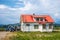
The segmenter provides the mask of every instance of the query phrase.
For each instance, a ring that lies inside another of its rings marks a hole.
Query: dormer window
[[[39,21],[39,18],[36,18],[36,21]]]
[[[35,18],[36,21],[44,21],[44,18]]]
[[[40,21],[43,21],[45,19],[41,18],[40,17]]]

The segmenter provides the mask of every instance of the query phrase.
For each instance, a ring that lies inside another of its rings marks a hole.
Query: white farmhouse
[[[21,31],[26,32],[30,31],[34,31],[47,32],[52,32],[53,30],[53,24],[54,20],[48,15],[34,15],[36,14],[31,15],[23,14],[25,15],[21,15],[20,19],[21,27]]]

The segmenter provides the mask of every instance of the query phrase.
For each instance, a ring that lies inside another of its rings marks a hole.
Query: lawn
[[[47,32],[49,33],[45,32],[43,33],[41,32],[15,32],[13,33],[18,35],[10,37],[10,40],[60,40],[60,32]]]

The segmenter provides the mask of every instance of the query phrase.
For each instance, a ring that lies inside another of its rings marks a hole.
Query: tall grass
[[[55,32],[47,33],[35,32],[16,32],[17,35],[10,38],[10,40],[60,40],[60,32]]]

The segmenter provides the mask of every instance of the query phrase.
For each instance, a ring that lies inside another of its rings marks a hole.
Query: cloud
[[[8,9],[11,10],[17,10],[14,8],[12,8],[6,5],[0,5],[0,10]]]
[[[21,8],[18,8],[23,11],[30,10],[32,7],[33,6],[29,3],[25,3],[25,7]]]
[[[20,15],[19,14],[15,14],[11,13],[13,14],[0,14],[0,24],[10,24],[11,22],[11,24],[15,23],[19,23]]]
[[[0,9],[4,9],[8,7],[5,5],[0,5]]]
[[[0,16],[1,18],[0,18],[1,19],[0,21],[2,22],[0,24],[9,24],[9,23],[16,23],[16,22],[19,22],[20,19],[20,16],[22,13],[28,13],[33,10],[32,9],[34,9],[34,7],[32,7],[33,5],[31,3],[24,3],[25,6],[21,8],[19,6],[18,8],[12,8],[12,7],[5,5],[2,4],[2,5],[0,5],[1,7],[0,7]],[[29,10],[31,10],[29,11]],[[27,12],[28,11],[28,12]],[[4,20],[5,20],[5,21]]]
[[[41,4],[46,8],[50,6],[50,0],[40,0]]]
[[[57,18],[58,18],[58,15],[60,18],[59,14],[60,16],[60,9],[59,4],[59,0],[51,1],[53,0],[36,0],[38,1],[34,0],[19,0],[19,1],[15,3],[14,7],[9,6],[4,4],[0,4],[0,15],[1,19],[0,17],[1,20],[0,20],[2,24],[6,23],[7,21],[7,25],[9,23],[14,23],[19,22],[20,18],[20,15],[26,13],[30,13],[30,14],[34,13],[40,15],[40,14],[44,14],[51,15],[54,19]],[[3,20],[4,18],[5,20],[6,21]],[[56,3],[56,1],[57,1],[57,2]],[[21,6],[22,5],[24,6]],[[58,9],[58,7],[59,7],[59,8]],[[4,21],[4,22],[3,23],[3,21]]]
[[[55,16],[58,17],[59,15],[60,14],[56,13]]]
[[[54,14],[55,19],[56,18],[60,18],[60,14],[58,12]]]

